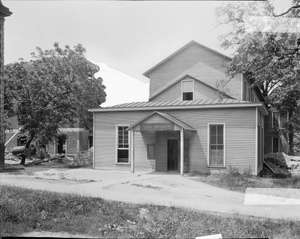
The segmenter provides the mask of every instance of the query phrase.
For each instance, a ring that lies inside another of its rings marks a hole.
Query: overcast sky
[[[172,53],[192,39],[216,50],[220,50],[218,38],[222,29],[216,27],[214,8],[221,2],[171,2],[165,1],[161,2],[103,1],[1,1],[14,13],[5,20],[5,63],[11,63],[21,58],[30,59],[30,53],[34,51],[37,45],[45,49],[51,49],[54,42],[59,42],[61,46],[68,45],[73,46],[80,42],[87,50],[86,57],[97,62],[104,62],[110,67],[123,72],[139,79],[143,79],[142,73]]]
[[[144,1],[20,1],[2,0],[3,4],[14,13],[5,20],[5,64],[16,61],[20,58],[30,60],[30,55],[38,45],[43,49],[49,49],[53,47],[54,42],[59,42],[62,47],[66,45],[73,46],[80,42],[87,50],[86,57],[94,62],[103,63],[114,69],[144,82],[148,80],[142,74],[156,64],[190,41],[195,40],[202,44],[228,55],[231,52],[224,52],[220,47],[218,36],[230,29],[226,27],[216,27],[215,8],[223,2],[203,1],[156,1],[152,2]]]

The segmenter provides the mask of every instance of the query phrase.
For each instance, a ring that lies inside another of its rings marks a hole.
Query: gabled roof
[[[150,114],[142,119],[138,121],[129,127],[128,130],[130,130],[136,126],[152,116],[152,115],[157,114],[166,119],[172,122],[182,128],[186,130],[193,131],[197,131],[194,128],[179,120],[173,116],[169,114],[156,111],[155,111]]]
[[[222,108],[241,108],[254,107],[258,107],[264,115],[267,115],[268,113],[264,103],[260,102],[254,103],[254,102],[235,100],[237,99],[200,99],[202,100],[184,101],[177,100],[175,101],[147,102],[134,102],[116,105],[114,106],[102,108],[89,109],[89,112],[107,112],[134,111],[157,110],[169,110],[178,109],[182,110],[195,109],[208,109],[215,108],[213,109]]]
[[[167,61],[171,59],[175,56],[181,52],[185,49],[194,44],[195,44],[212,52],[228,60],[231,60],[231,58],[219,52],[201,44],[193,40],[191,41],[182,47],[166,58],[148,70],[144,73],[143,74],[144,76],[149,77],[149,73]]]
[[[195,80],[196,80],[205,85],[216,90],[217,92],[216,86],[215,84],[217,79],[221,79],[224,78],[224,74],[222,72],[218,71],[213,68],[202,62],[199,62],[193,66],[189,69],[181,74],[177,76],[162,87],[160,88],[151,95],[150,94],[149,100],[151,100],[155,97],[163,92],[181,80],[186,77],[189,76]],[[207,78],[208,75],[206,74],[206,78],[203,77],[203,71],[208,72],[210,73],[209,78]],[[235,98],[226,94],[222,93],[222,94],[228,96],[226,97]],[[232,94],[235,94],[239,92],[237,92],[232,92]]]
[[[11,15],[13,13],[9,10],[10,9],[6,7],[2,4],[1,0],[0,1],[0,15],[5,16],[3,17],[7,17]]]

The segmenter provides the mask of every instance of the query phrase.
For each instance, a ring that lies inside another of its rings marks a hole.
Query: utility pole
[[[4,87],[5,89],[4,83],[5,85],[4,76],[4,25],[5,17],[7,17],[11,15],[12,14],[7,7],[3,6],[1,0],[0,1],[0,170],[4,169],[5,165],[5,139],[4,118]]]

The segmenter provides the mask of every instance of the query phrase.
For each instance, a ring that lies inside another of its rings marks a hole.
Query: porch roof
[[[129,127],[128,130],[131,130],[136,126],[140,124],[144,121],[152,116],[152,115],[157,114],[166,119],[177,125],[185,130],[191,131],[195,131],[197,130],[187,124],[181,121],[173,116],[169,114],[156,111],[155,111],[138,121]]]

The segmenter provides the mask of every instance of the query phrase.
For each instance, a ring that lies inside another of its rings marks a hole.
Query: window
[[[277,112],[272,112],[272,128],[278,128],[279,113]]]
[[[215,124],[213,125],[209,125],[209,166],[216,167],[225,166],[224,159],[225,154],[224,151],[224,124]]]
[[[279,138],[272,138],[272,149],[273,153],[275,153],[279,152]]]
[[[193,100],[194,86],[194,81],[192,80],[182,80],[182,100],[184,101],[189,100]]]
[[[248,101],[251,101],[251,87],[249,85],[248,92]]]
[[[247,100],[246,95],[246,82],[244,79],[243,84],[243,100],[247,101],[245,100]]]
[[[26,145],[27,141],[27,136],[25,135],[19,135],[17,138],[17,146],[22,146]]]
[[[88,136],[88,141],[89,147],[90,149],[93,145],[93,136]]]
[[[117,163],[129,163],[129,135],[128,126],[117,126]]]

